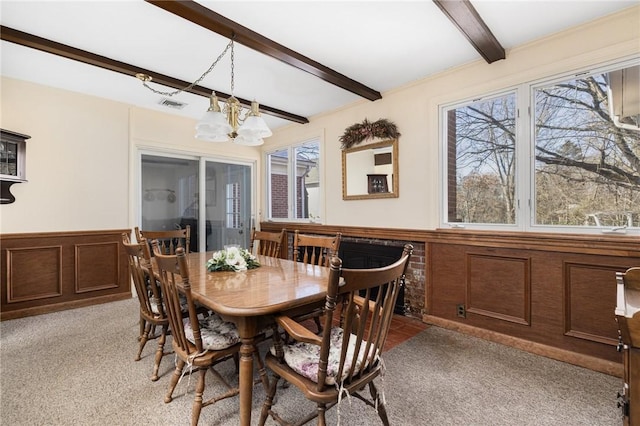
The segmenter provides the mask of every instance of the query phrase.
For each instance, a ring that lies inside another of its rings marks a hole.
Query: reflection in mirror
[[[398,198],[398,143],[397,138],[376,143],[348,149],[342,150],[343,200],[379,198]]]

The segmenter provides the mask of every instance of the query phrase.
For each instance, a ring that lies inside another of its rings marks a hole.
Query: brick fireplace
[[[353,268],[372,267],[387,265],[398,259],[405,244],[410,243],[414,248],[405,279],[405,284],[396,312],[406,316],[416,318],[422,321],[425,313],[425,246],[424,242],[392,240],[372,238],[352,237],[343,235],[339,254],[344,266]],[[288,252],[290,258],[293,251],[293,232],[289,232],[288,239]],[[311,234],[325,234],[321,232],[304,232]]]
[[[400,294],[394,311],[399,314],[417,318],[421,320],[424,312],[425,288],[424,267],[424,243],[348,237],[343,237],[340,247],[339,254],[345,268],[370,268],[386,266],[399,259],[405,244],[409,243],[413,245],[414,249],[406,275],[405,285]]]

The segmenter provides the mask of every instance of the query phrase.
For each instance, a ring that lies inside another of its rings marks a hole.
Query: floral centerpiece
[[[232,246],[230,247],[225,247],[225,249],[214,252],[212,258],[207,261],[207,270],[211,272],[216,271],[242,271],[259,267],[260,265],[256,257],[246,249]]]

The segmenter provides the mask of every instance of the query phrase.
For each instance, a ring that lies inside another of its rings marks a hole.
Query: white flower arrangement
[[[216,271],[243,271],[256,268],[260,266],[257,258],[246,249],[233,246],[229,247],[225,247],[225,249],[214,252],[212,258],[207,261],[207,270],[211,272]]]

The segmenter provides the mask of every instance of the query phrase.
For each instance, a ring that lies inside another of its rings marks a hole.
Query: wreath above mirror
[[[357,123],[346,128],[344,133],[339,139],[342,145],[342,149],[347,149],[367,139],[379,138],[388,139],[397,139],[400,135],[396,125],[392,122],[386,119],[380,119],[377,121],[371,122],[366,119],[361,123]]]

